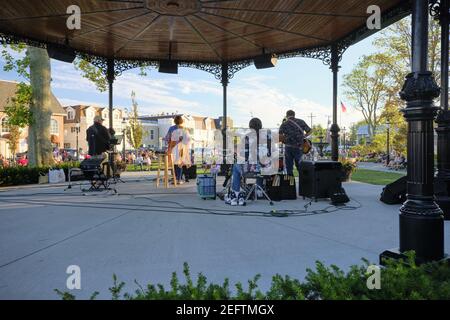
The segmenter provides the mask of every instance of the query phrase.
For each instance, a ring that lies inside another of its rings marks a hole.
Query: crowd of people
[[[350,152],[352,158],[360,159],[360,161],[368,160],[369,161],[374,161],[378,163],[382,163],[385,166],[390,169],[396,170],[405,169],[407,161],[405,155],[398,151],[392,150],[388,158],[387,153],[383,152],[379,153],[377,152],[373,152],[368,154],[363,158],[360,153],[354,150]]]

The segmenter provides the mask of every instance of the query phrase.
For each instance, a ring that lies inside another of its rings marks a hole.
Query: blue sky
[[[319,60],[304,58],[281,59],[275,68],[258,70],[252,65],[235,74],[228,87],[228,113],[234,120],[236,126],[246,126],[252,115],[261,118],[265,127],[275,127],[289,108],[295,110],[300,117],[310,122],[309,113],[314,113],[313,123],[327,124],[327,116],[332,116],[332,74],[330,69]],[[138,76],[138,70],[129,70],[116,80],[114,87],[114,103],[116,107],[131,108],[131,90],[135,91],[141,114],[150,114],[179,111],[195,115],[217,117],[222,114],[222,88],[220,83],[213,75],[203,71],[187,68],[179,68],[178,75],[163,74],[152,68],[146,77]],[[93,104],[106,106],[108,102],[107,93],[99,93],[89,81],[82,78],[73,65],[52,60],[52,91],[63,105],[78,104]],[[339,80],[341,85],[343,75],[350,72],[361,56],[376,51],[372,44],[374,35],[347,49],[342,59]],[[339,122],[346,127],[362,118],[361,114],[354,109],[346,100],[344,96],[339,95],[338,100],[342,100],[347,106],[347,112],[339,115]],[[20,80],[17,74],[3,71],[4,61],[0,59],[0,79],[13,80]],[[343,91],[339,85],[339,92]]]

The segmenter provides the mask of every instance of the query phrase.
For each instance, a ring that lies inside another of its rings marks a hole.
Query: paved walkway
[[[195,182],[173,189],[155,189],[147,177],[134,176],[126,183],[118,185],[119,195],[104,193],[83,195],[78,186],[66,191],[61,187],[32,187],[7,191],[0,189],[0,299],[59,299],[53,289],[66,290],[67,270],[68,265],[78,265],[81,269],[81,290],[73,290],[78,298],[87,298],[95,291],[100,291],[99,299],[108,299],[113,273],[126,283],[125,292],[134,292],[137,288],[134,279],[143,285],[151,282],[168,285],[173,270],[181,274],[183,262],[188,262],[194,275],[202,271],[210,281],[221,282],[228,276],[232,285],[240,280],[246,286],[248,280],[258,273],[262,274],[260,289],[267,290],[275,273],[300,278],[304,277],[306,268],[313,267],[316,260],[346,268],[365,257],[374,262],[378,262],[378,254],[384,250],[398,246],[398,206],[389,206],[377,201],[382,187],[353,182],[344,185],[352,201],[346,208],[356,207],[356,210],[343,210],[322,214],[313,214],[313,210],[331,208],[326,200],[308,206],[308,202],[301,199],[276,203],[274,207],[269,207],[267,202],[260,200],[243,207],[229,207],[219,200],[201,200],[195,195]],[[272,217],[269,210],[303,210],[306,206],[309,214],[292,214],[287,217]],[[445,222],[446,234],[446,251],[450,251],[449,222]]]
[[[357,166],[359,167],[357,168],[367,169],[377,171],[387,172],[400,173],[406,174],[406,169],[400,170],[393,170],[388,168],[381,163],[363,162],[358,162]]]

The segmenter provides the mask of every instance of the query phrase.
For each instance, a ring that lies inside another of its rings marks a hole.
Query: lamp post
[[[127,119],[123,118],[122,124],[122,128],[123,144],[123,151],[122,153],[123,161],[125,161],[126,145],[126,120]]]
[[[387,142],[386,153],[387,151],[386,160],[386,166],[389,165],[390,161],[390,124],[389,120],[386,121],[387,131]]]
[[[78,162],[80,158],[79,155],[79,136],[80,128],[80,124],[78,121],[75,125],[76,133],[76,159]]]

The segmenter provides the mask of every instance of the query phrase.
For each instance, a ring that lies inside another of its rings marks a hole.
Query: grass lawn
[[[385,185],[395,181],[404,175],[404,174],[393,172],[387,172],[377,171],[365,169],[356,169],[351,176],[351,180],[356,181],[372,184],[379,185]]]

